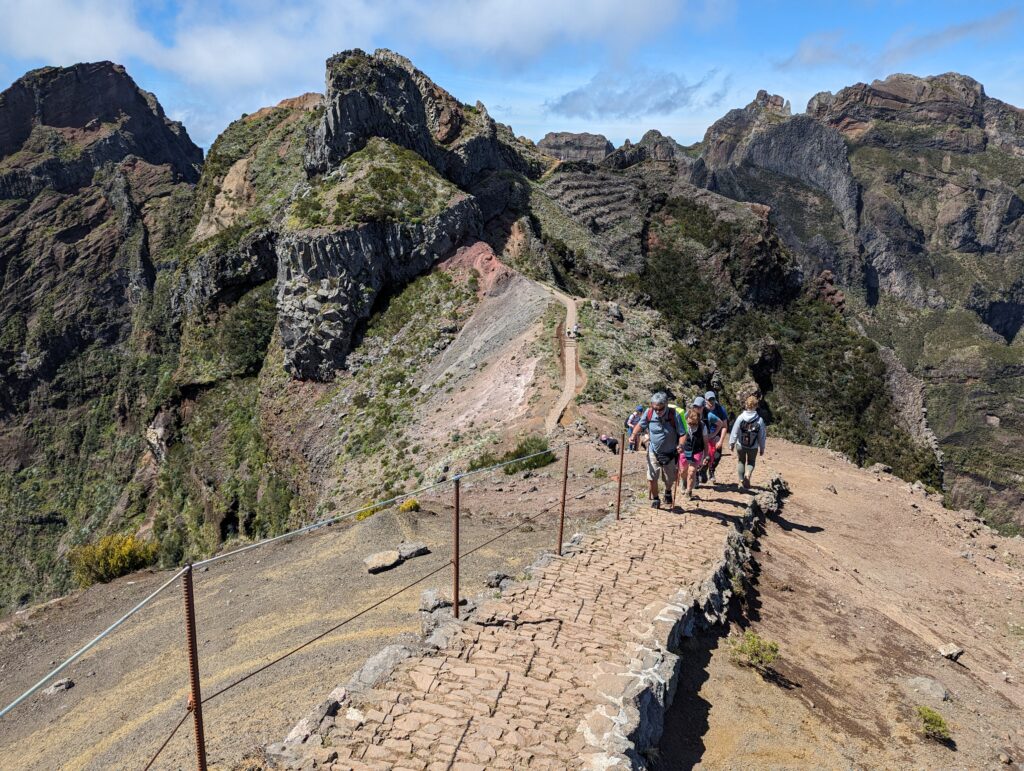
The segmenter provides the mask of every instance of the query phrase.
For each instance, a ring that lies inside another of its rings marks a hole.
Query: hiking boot
[[[750,487],[750,480],[747,478],[743,478],[742,482],[741,482],[743,489],[749,489]]]
[[[664,498],[665,503],[670,506],[673,504],[673,497],[671,492],[666,492]]]
[[[656,498],[652,499],[651,503],[651,507],[655,509],[660,509],[661,503],[660,499],[656,497]]]

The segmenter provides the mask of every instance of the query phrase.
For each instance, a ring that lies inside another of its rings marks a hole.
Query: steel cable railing
[[[5,715],[30,697],[157,597],[179,578],[190,583],[194,570],[264,546],[338,523],[368,511],[380,509],[440,487],[452,485],[457,492],[463,479],[495,472],[515,463],[520,463],[555,451],[546,449],[540,451],[456,475],[449,479],[438,482],[328,518],[186,566],[178,571],[159,587],[2,710],[0,716]],[[456,494],[455,529],[455,553],[452,563],[446,562],[289,650],[199,700],[197,711],[191,697],[187,710],[158,748],[145,767],[149,770],[191,714],[195,716],[202,706],[376,609],[409,590],[451,567],[456,580],[453,601],[453,611],[456,616],[459,603],[457,578],[458,574],[458,498]],[[554,510],[556,503],[550,503],[533,515],[526,517],[462,554],[466,558]],[[565,452],[558,542],[560,551],[564,525],[569,447],[593,443],[587,439],[562,444]],[[620,458],[618,477],[595,484],[577,493],[579,497],[617,482],[619,491],[616,514],[621,503],[622,467]],[[186,589],[186,615],[194,612],[190,594]],[[199,768],[205,768],[205,747],[198,747],[200,759]],[[202,734],[201,717],[197,721],[197,745]],[[618,452],[625,451],[625,436]]]

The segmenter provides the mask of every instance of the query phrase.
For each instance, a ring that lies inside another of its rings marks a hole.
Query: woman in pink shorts
[[[676,477],[685,479],[685,495],[687,499],[691,499],[698,471],[701,467],[708,452],[710,443],[706,426],[702,420],[699,410],[692,408],[687,412],[687,431],[683,445],[683,452],[679,458],[680,474]]]

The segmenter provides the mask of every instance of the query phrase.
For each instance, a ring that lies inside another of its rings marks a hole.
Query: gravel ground
[[[404,515],[389,509],[353,526],[336,526],[222,561],[196,574],[197,621],[203,692],[208,694],[450,560],[451,526],[450,489],[440,498],[422,500],[424,511]],[[187,698],[181,591],[177,584],[67,671],[76,686],[53,696],[37,695],[0,721],[0,769],[88,769],[141,768],[181,715]],[[204,706],[209,757],[213,768],[231,768],[258,748],[283,737],[293,724],[337,684],[344,683],[366,658],[400,635],[419,633],[418,601],[421,590],[432,586],[450,592],[450,570],[446,568],[437,575]],[[498,473],[466,480],[463,487],[462,552],[548,507],[551,511],[462,561],[463,595],[483,592],[485,574],[496,569],[517,576],[543,550],[555,547],[561,461],[526,478]],[[8,620],[0,628],[0,701],[6,704],[172,574],[143,572],[92,588]],[[573,447],[565,535],[590,527],[607,513],[615,495],[616,458],[598,446]],[[424,541],[433,552],[384,573],[369,576],[361,563],[364,556],[407,540]],[[190,725],[183,726],[155,767],[186,767],[192,754]],[[607,478],[594,473],[604,467]]]

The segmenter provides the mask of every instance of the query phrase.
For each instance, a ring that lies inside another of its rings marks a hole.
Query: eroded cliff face
[[[442,258],[452,254],[457,246],[480,233],[482,224],[479,210],[471,196],[464,196],[421,224],[398,222],[375,222],[328,234],[309,232],[287,234],[277,241],[278,267],[278,321],[286,371],[300,379],[331,380],[344,365],[357,325],[369,316],[379,295],[384,291],[404,285]]]
[[[805,115],[790,116],[770,107],[764,94],[743,110],[734,110],[708,130],[702,153],[709,174],[701,183],[737,199],[766,202],[785,242],[794,250],[808,279],[828,268],[855,302],[851,307],[868,333],[899,356],[899,365],[924,382],[930,421],[946,452],[948,488],[958,490],[957,503],[979,505],[986,496],[975,482],[985,476],[999,488],[999,506],[1006,506],[1011,488],[1024,492],[1014,468],[1023,460],[1014,448],[1019,442],[1006,423],[985,417],[1003,415],[1016,389],[1000,372],[1024,359],[1024,353],[1014,341],[1024,316],[1021,293],[1024,249],[1024,111],[987,96],[981,84],[965,76],[952,73],[933,77],[901,75],[812,97]],[[973,365],[955,372],[935,365],[936,357],[958,358],[966,346]],[[969,387],[968,368],[991,386],[983,393]],[[995,453],[967,446],[973,443],[1002,448]]]
[[[602,135],[586,133],[556,132],[550,132],[537,143],[537,148],[545,154],[562,161],[585,161],[598,164],[615,149],[612,143]]]
[[[363,148],[370,137],[380,137],[413,151],[428,162],[443,176],[463,188],[468,188],[488,172],[508,170],[530,175],[539,173],[543,165],[539,158],[527,157],[527,147],[517,142],[508,127],[495,123],[482,104],[464,105],[435,84],[406,58],[384,49],[369,55],[358,49],[334,55],[327,63],[326,111],[312,138],[307,154],[307,169],[312,173],[326,173],[351,154]]]
[[[66,571],[58,557],[84,528],[99,526],[115,511],[123,489],[136,474],[161,344],[141,334],[141,320],[148,314],[157,272],[156,255],[175,240],[182,210],[187,208],[203,156],[180,124],[168,120],[153,96],[140,90],[120,66],[106,62],[32,71],[0,95],[0,477],[0,605],[8,607],[27,598],[43,596],[66,587]]]

